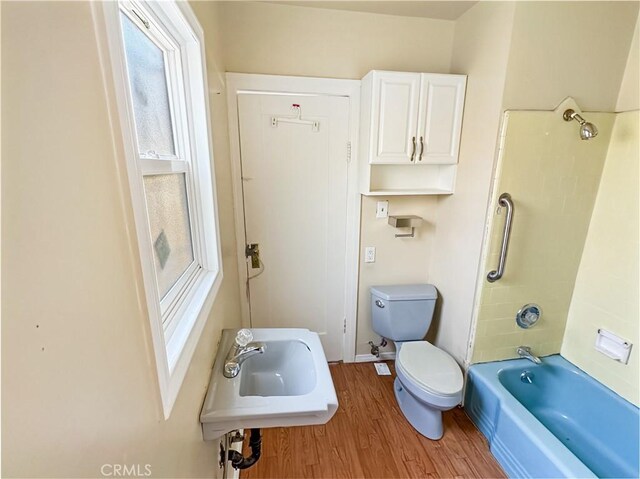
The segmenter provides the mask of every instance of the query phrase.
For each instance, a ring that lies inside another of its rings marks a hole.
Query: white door
[[[466,82],[466,75],[452,75],[422,74],[420,89],[420,111],[418,123],[418,152],[415,164],[425,163],[440,164],[457,164]]]
[[[342,360],[345,312],[346,222],[347,190],[347,160],[349,125],[349,99],[345,97],[265,94],[238,94],[240,146],[246,239],[246,244],[258,244],[261,264],[257,269],[248,261],[248,289],[251,327],[287,327],[306,328],[319,333],[328,361]],[[317,123],[287,122],[298,117],[302,120]]]
[[[374,78],[373,131],[375,136],[376,153],[372,158],[371,163],[392,164],[397,163],[410,165],[413,157],[415,160],[417,123],[418,115],[420,74],[414,73],[388,72],[376,72],[377,78]]]

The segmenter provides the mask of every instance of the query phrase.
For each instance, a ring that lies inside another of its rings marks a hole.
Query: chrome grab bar
[[[490,282],[494,282],[502,278],[504,272],[510,236],[514,210],[514,206],[511,197],[509,193],[504,193],[499,196],[498,203],[499,205],[506,208],[506,216],[503,233],[500,257],[497,270],[490,271],[487,276],[487,280]]]

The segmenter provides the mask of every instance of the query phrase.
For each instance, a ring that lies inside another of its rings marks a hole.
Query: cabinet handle
[[[422,161],[423,154],[424,150],[424,141],[422,135],[420,138],[420,151],[418,160],[421,161]]]
[[[414,162],[415,158],[416,148],[416,136],[412,137],[412,151],[410,159],[411,162]]]

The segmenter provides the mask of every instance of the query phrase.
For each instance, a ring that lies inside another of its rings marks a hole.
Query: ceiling
[[[478,1],[460,1],[456,0],[442,1],[381,1],[371,0],[349,1],[337,1],[271,1],[267,3],[274,3],[327,9],[342,10],[412,17],[419,17],[449,20],[455,20],[474,5]]]

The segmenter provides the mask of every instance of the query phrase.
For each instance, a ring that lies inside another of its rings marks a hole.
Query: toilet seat
[[[449,354],[425,341],[410,341],[402,344],[396,360],[396,365],[400,367],[405,376],[422,389],[432,394],[443,398],[459,396],[463,386],[463,377],[459,366]]]

